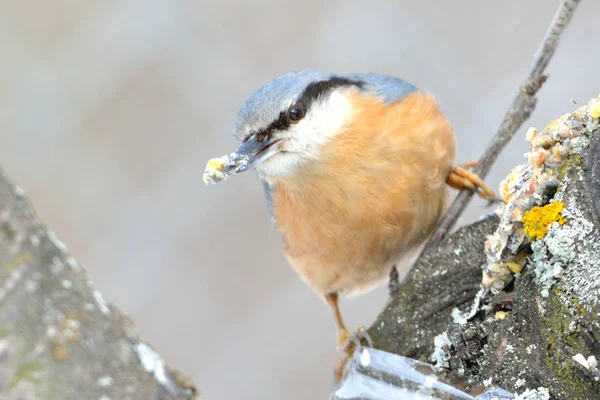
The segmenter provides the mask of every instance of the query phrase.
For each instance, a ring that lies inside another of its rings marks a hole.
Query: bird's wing
[[[375,73],[353,73],[344,75],[344,77],[355,80],[359,80],[365,82],[366,84],[365,90],[373,91],[388,104],[394,102],[403,98],[410,93],[419,90],[415,86],[397,77]]]
[[[267,207],[269,212],[271,221],[273,225],[275,224],[276,220],[276,219],[273,208],[273,201],[272,196],[273,190],[269,183],[263,180],[261,180],[263,184],[263,187],[267,203]]]

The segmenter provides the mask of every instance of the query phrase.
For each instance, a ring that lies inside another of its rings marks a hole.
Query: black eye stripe
[[[308,111],[313,103],[331,93],[336,88],[348,86],[353,86],[361,88],[364,86],[364,82],[351,80],[349,79],[338,77],[333,77],[327,80],[312,83],[306,87],[300,98],[305,105]]]
[[[312,104],[318,100],[323,98],[337,88],[347,86],[354,86],[360,88],[364,87],[364,82],[352,80],[340,77],[333,77],[326,80],[310,83],[305,89],[298,100],[298,102],[302,102],[304,106],[304,116],[308,113]],[[298,121],[291,121],[288,114],[289,109],[280,112],[277,118],[266,127],[255,133],[257,142],[262,142],[271,138],[275,132],[285,130],[289,128],[291,124]],[[253,135],[251,133],[244,141]]]
[[[271,138],[274,132],[279,131],[286,130],[291,125],[291,121],[289,119],[287,115],[287,109],[284,113],[284,111],[280,112],[278,118],[271,122],[267,127],[260,130],[256,132],[248,134],[242,139],[242,143],[244,143],[256,134],[256,141],[261,142],[265,141],[270,138]]]

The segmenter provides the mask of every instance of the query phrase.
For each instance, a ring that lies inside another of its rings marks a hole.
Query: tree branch
[[[518,93],[506,114],[497,132],[488,145],[484,153],[479,160],[475,172],[483,179],[488,173],[501,152],[522,125],[530,116],[535,108],[537,101],[536,95],[548,76],[544,72],[557,47],[561,35],[571,20],[580,0],[565,0],[561,4],[535,56],[533,64],[525,81],[519,88]],[[427,252],[438,246],[452,228],[468,204],[474,193],[469,190],[461,190],[438,225],[436,231],[431,235],[413,266],[418,265]],[[399,288],[398,275],[395,267],[390,275],[389,288],[391,296],[396,294]]]

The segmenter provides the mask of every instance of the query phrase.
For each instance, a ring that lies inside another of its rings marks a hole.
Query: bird
[[[243,103],[234,121],[233,134],[240,142],[239,147],[229,155],[209,161],[204,176],[205,183],[215,183],[245,171],[254,170],[262,183],[272,223],[280,235],[284,255],[288,263],[297,274],[332,310],[337,332],[337,347],[346,353],[334,368],[335,376],[340,379],[343,367],[357,346],[340,313],[339,298],[363,294],[385,283],[392,269],[396,268],[401,278],[406,275],[417,255],[447,209],[451,198],[448,188],[473,190],[484,199],[493,199],[495,194],[471,169],[477,164],[472,160],[456,166],[456,137],[453,127],[432,94],[396,77],[372,72],[338,73],[315,70],[300,70],[277,77],[259,88]],[[364,337],[364,326],[356,330]]]

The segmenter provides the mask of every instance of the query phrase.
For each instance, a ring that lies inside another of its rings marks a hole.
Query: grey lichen
[[[532,244],[532,249],[533,253],[530,263],[534,268],[538,283],[540,284],[541,294],[544,297],[548,297],[550,288],[555,284],[557,279],[562,273],[564,268],[574,257],[574,241],[571,237],[564,235],[563,230],[558,228],[556,222],[549,230],[548,235],[542,240],[537,241]]]
[[[550,400],[550,394],[547,388],[541,387],[535,389],[526,389],[524,393],[518,394],[515,398],[515,400]]]
[[[553,224],[544,238],[533,243],[532,248],[531,265],[541,286],[541,295],[547,297],[552,286],[560,279],[568,290],[576,291],[578,299],[584,305],[600,306],[600,270],[594,267],[600,262],[600,237],[589,217],[583,215],[581,207],[577,205],[577,197],[575,193],[567,194],[560,192],[556,196],[565,201],[565,208],[563,214],[567,221],[564,225]]]

